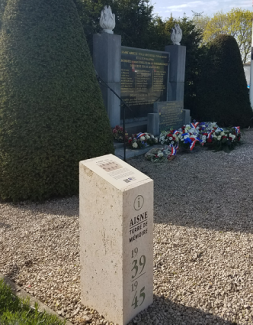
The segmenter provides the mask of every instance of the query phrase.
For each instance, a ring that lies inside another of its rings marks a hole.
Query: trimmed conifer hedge
[[[248,90],[239,48],[235,39],[229,35],[219,35],[214,39],[202,60],[201,69],[201,73],[197,89],[197,104],[195,110],[192,111],[192,115],[196,120],[215,121],[221,126],[237,126],[246,127],[250,125],[252,114],[252,110],[250,104]]]
[[[0,43],[0,198],[6,200],[41,200],[56,196],[72,195],[78,193],[78,164],[81,160],[113,152],[113,142],[108,118],[102,100],[101,92],[97,81],[86,41],[76,8],[72,0],[9,0],[4,13]]]

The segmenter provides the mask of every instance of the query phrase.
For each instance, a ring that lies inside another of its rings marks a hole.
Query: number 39
[[[132,265],[133,263],[133,267],[131,271],[135,270],[134,271],[135,273],[136,274],[132,275],[132,279],[135,278],[138,272],[138,270],[140,265],[141,269],[139,273],[140,275],[144,269],[146,263],[146,259],[145,255],[142,255],[139,260],[139,266],[137,264],[137,260],[133,260]]]

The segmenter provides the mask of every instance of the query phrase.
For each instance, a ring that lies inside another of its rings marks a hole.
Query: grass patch
[[[41,312],[38,309],[38,303],[33,308],[30,304],[29,299],[21,299],[13,294],[11,288],[3,281],[5,280],[0,280],[0,325],[37,325],[41,324],[46,325],[64,325],[66,321],[62,321],[55,315],[51,315],[46,313],[45,311]]]

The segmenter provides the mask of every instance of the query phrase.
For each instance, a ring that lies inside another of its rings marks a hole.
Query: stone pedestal
[[[186,50],[186,46],[174,45],[170,45],[165,47],[165,51],[170,53],[170,70],[168,88],[168,101],[184,101],[184,92],[185,72]]]
[[[158,136],[160,134],[159,129],[159,113],[149,113],[148,115],[147,132],[153,134],[154,136]]]
[[[80,162],[80,246],[81,272],[81,298],[84,305],[95,309],[107,319],[121,325],[126,325],[133,317],[152,303],[153,297],[153,181],[147,176],[113,155],[107,155]]]
[[[184,109],[183,112],[183,123],[184,125],[192,123],[191,122],[190,110],[186,109]]]
[[[101,77],[120,97],[121,81],[121,36],[113,34],[104,33],[93,35],[93,60],[94,66],[99,77]],[[110,122],[112,128],[116,126],[120,124],[120,101],[116,95],[101,82],[101,88],[104,104],[106,108]]]

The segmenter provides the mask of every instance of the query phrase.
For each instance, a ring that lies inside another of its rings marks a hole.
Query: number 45
[[[139,301],[137,296],[137,292],[136,290],[135,295],[132,302],[132,307],[133,305],[134,309],[138,307],[139,306],[141,306],[145,299],[145,294],[144,289],[145,291],[145,285],[140,291],[139,298],[142,298],[142,300],[140,304],[138,304]]]

